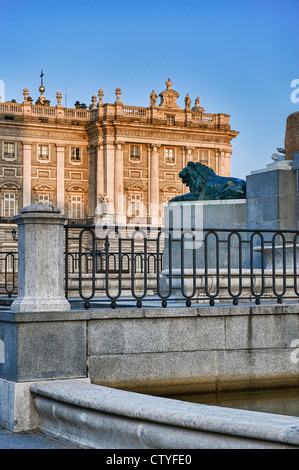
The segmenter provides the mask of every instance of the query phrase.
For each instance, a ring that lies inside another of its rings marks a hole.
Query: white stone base
[[[57,311],[62,312],[71,310],[70,303],[64,298],[54,299],[50,298],[48,299],[24,298],[17,298],[11,305],[11,310],[15,312],[25,312],[23,313],[30,312],[28,313],[37,312],[50,312]]]

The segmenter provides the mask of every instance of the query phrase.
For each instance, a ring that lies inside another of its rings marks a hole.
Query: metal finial
[[[45,88],[43,85],[43,75],[44,77],[43,69],[41,69],[41,76],[40,74],[41,81],[41,85],[39,89],[39,90],[42,94],[43,92],[44,94]]]

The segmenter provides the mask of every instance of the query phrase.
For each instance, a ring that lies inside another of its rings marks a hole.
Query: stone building
[[[45,96],[45,87],[41,84],[39,97],[34,104],[27,88],[23,90],[24,99],[22,103],[11,102],[0,102],[0,193],[1,199],[0,240],[3,244],[4,232],[8,230],[7,225],[22,207],[37,203],[57,205],[71,220],[94,220],[99,201],[109,202],[109,210],[118,223],[129,223],[137,219],[143,223],[156,225],[162,223],[163,207],[169,199],[186,191],[179,177],[179,171],[190,161],[199,161],[214,169],[218,175],[230,176],[231,141],[239,134],[230,128],[229,114],[206,114],[197,97],[193,107],[187,93],[184,109],[177,104],[179,93],[172,88],[172,82],[168,78],[165,90],[159,94],[160,104],[154,89],[150,95],[149,107],[127,106],[121,100],[121,89],[115,89],[116,99],[114,103],[105,103],[103,90],[98,90],[98,96],[92,95],[90,107],[76,102],[72,109],[62,106],[62,93],[56,93],[57,102],[53,107]]]

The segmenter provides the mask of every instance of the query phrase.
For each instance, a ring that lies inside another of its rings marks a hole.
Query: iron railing
[[[0,251],[0,296],[6,296],[10,298],[17,294],[17,273],[18,253],[11,251],[3,252],[5,251]]]
[[[217,302],[232,303],[236,305],[241,302],[253,301],[257,304],[264,300],[269,301],[298,300],[299,294],[298,276],[299,258],[297,254],[299,231],[261,230],[242,229],[238,230],[221,229],[187,230],[172,230],[163,228],[143,227],[103,227],[99,237],[95,226],[79,226],[65,226],[65,296],[70,299],[77,298],[84,302],[84,307],[109,304],[114,308],[118,305],[128,302],[140,307],[149,302],[160,302],[163,307],[182,302],[189,307],[192,303],[213,305]]]
[[[65,272],[65,295],[71,301],[79,300],[87,308],[110,304],[113,309],[118,305],[133,305],[139,307],[148,303],[157,302],[164,306],[183,303],[188,307],[193,303],[198,305],[207,304],[213,306],[217,302],[237,304],[250,301],[258,304],[264,301],[299,301],[299,231],[261,230],[240,229],[172,230],[163,228],[143,227],[104,227],[99,231],[95,225],[65,225],[65,252],[64,256]],[[0,252],[0,295],[9,298],[17,295],[18,252]]]

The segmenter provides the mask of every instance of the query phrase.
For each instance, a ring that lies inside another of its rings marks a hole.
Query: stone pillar
[[[57,153],[57,205],[62,212],[64,212],[65,208],[65,177],[64,173],[65,163],[65,151],[64,147],[57,147],[56,151]]]
[[[31,205],[31,144],[23,144],[23,207],[25,207],[29,205]]]
[[[114,208],[114,176],[115,166],[114,168],[115,162],[115,147],[113,142],[108,141],[104,145],[104,153],[105,171],[104,182],[105,192],[109,201],[110,205]]]
[[[99,194],[103,194],[105,193],[104,186],[104,168],[103,149],[103,145],[98,143],[97,148],[97,168],[96,173],[97,171],[96,178],[96,197],[97,199]]]
[[[218,159],[217,157],[218,163],[218,170],[217,174],[220,176],[225,176],[225,152],[222,150],[218,150]]]
[[[114,201],[116,220],[117,224],[122,225],[126,224],[125,223],[124,198],[123,172],[123,142],[116,142],[115,159],[114,184]]]
[[[150,169],[150,210],[151,224],[157,227],[159,220],[159,157],[158,148],[157,144],[152,146]]]
[[[63,226],[67,217],[61,214],[61,210],[56,207],[48,205],[39,204],[27,207],[21,210],[20,215],[13,217],[18,226],[18,297],[12,304],[11,309],[16,312],[35,312],[66,311],[70,309],[70,305],[64,295],[63,283],[64,269],[64,249],[63,245],[64,241]]]

